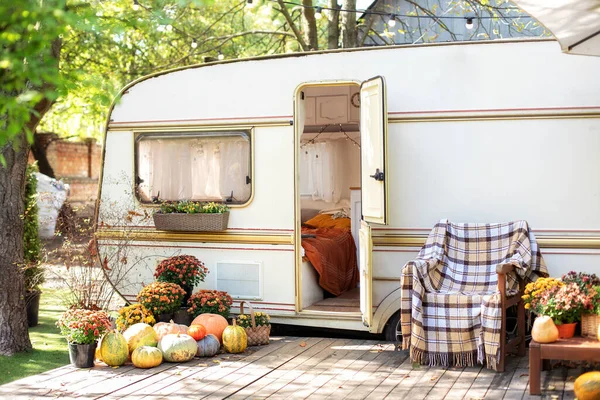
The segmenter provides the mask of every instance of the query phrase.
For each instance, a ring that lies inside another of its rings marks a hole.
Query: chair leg
[[[523,357],[526,355],[526,345],[525,341],[526,331],[526,318],[525,313],[524,302],[520,301],[517,305],[518,308],[517,311],[518,337],[520,338],[518,349],[518,356]]]
[[[504,372],[505,368],[506,348],[506,316],[507,318],[506,308],[504,308],[504,304],[502,304],[501,327],[500,339],[499,352],[499,357],[497,365],[497,372]]]

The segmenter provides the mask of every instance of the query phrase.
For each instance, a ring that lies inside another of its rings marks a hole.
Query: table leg
[[[529,350],[529,391],[530,395],[541,395],[540,386],[541,364],[542,364],[540,347],[537,343],[531,342]]]

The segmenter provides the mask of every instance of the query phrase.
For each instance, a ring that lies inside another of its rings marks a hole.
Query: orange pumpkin
[[[169,323],[164,322],[160,322],[154,325],[154,329],[158,336],[159,342],[165,335],[170,334],[187,334],[188,329],[187,325],[175,324],[172,319]]]
[[[215,335],[219,340],[222,344],[222,335],[225,328],[229,325],[227,320],[222,316],[217,314],[207,313],[198,315],[192,322],[192,325],[203,325],[206,329],[206,333]]]
[[[574,383],[574,388],[575,396],[580,400],[591,400],[600,398],[600,371],[592,371],[583,374],[576,379]]]
[[[189,335],[197,341],[201,340],[202,339],[206,336],[206,328],[201,324],[194,324],[196,325],[191,325],[188,330],[188,335]]]

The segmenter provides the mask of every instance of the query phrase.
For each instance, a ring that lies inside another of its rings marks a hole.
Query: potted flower
[[[542,278],[534,282],[527,285],[523,298],[525,303],[525,308],[531,310],[540,316],[550,316],[558,329],[560,338],[568,338],[574,335],[576,323],[580,320],[583,310],[588,309],[591,303],[591,299],[588,294],[582,291],[577,283],[572,282],[568,283],[552,278]]]
[[[153,314],[156,319],[162,322],[167,322],[171,320],[173,312],[177,310],[181,306],[185,292],[180,286],[174,283],[162,282],[154,282],[142,288],[137,297],[137,301],[140,303]]]
[[[591,301],[586,302],[581,318],[581,335],[585,337],[597,338],[598,331],[598,327],[600,323],[600,294],[599,290],[600,284],[600,278],[594,274],[590,274],[582,272],[571,271],[561,277],[563,282],[568,283],[573,283],[577,284],[581,292],[585,293]]]
[[[94,358],[98,340],[108,331],[111,329],[111,323],[108,314],[104,311],[97,311],[75,308],[71,308],[63,313],[56,323],[61,332],[66,338],[68,343],[70,360],[73,365],[79,368],[89,368],[94,366]]]
[[[186,299],[185,297],[182,303],[186,304],[193,289],[196,284],[203,282],[209,269],[199,260],[195,257],[190,255],[180,255],[167,258],[159,263],[155,270],[154,277],[160,282],[168,282],[180,285],[187,293]]]
[[[179,231],[221,231],[227,229],[229,214],[229,206],[213,202],[206,203],[196,202],[188,200],[183,200],[175,202],[169,201],[161,203],[159,210],[153,214],[153,217],[156,229],[162,230]]]
[[[145,323],[152,326],[156,323],[156,321],[152,313],[143,305],[139,303],[135,303],[117,310],[119,315],[116,320],[116,325],[119,331],[123,332],[125,330],[130,326],[139,323]]]
[[[205,313],[219,314],[226,318],[228,318],[233,301],[231,297],[227,292],[214,290],[200,290],[191,296],[188,302],[189,307],[188,311],[192,316],[194,318],[199,315]]]

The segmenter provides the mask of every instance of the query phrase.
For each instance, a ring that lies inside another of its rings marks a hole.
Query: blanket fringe
[[[410,335],[403,335],[402,342],[402,350],[409,350],[411,341],[410,340]]]
[[[475,360],[477,356],[476,352],[467,352],[454,354],[451,361],[447,353],[432,353],[411,346],[410,351],[410,357],[412,362],[431,367],[469,367],[475,365]]]
[[[493,355],[486,355],[486,365],[488,369],[493,369],[494,371],[498,371],[497,370],[498,357]]]

